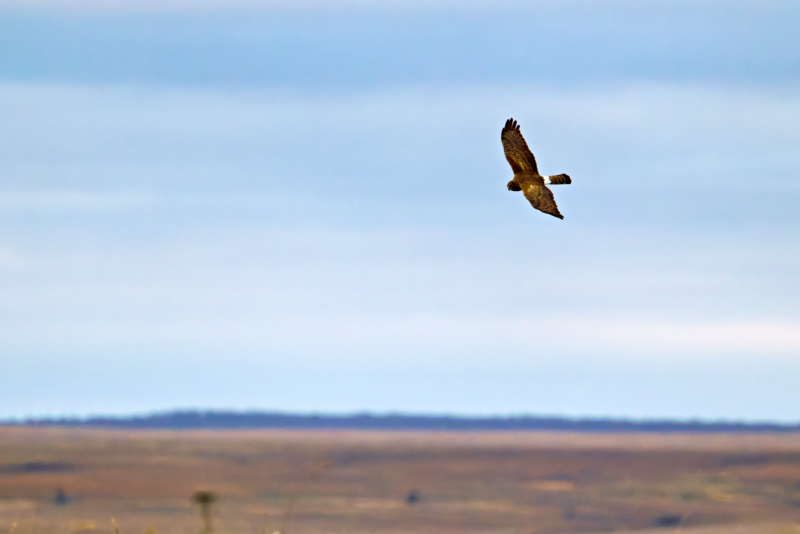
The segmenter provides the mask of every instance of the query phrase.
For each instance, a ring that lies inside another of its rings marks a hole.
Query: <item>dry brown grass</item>
[[[221,498],[212,507],[217,534],[271,534],[277,530],[298,534],[335,533],[503,533],[514,534],[630,531],[762,534],[800,534],[794,523],[800,520],[800,435],[613,435],[524,432],[467,433],[311,431],[117,431],[0,427],[0,532],[29,533],[112,532],[118,527],[120,533],[198,534],[204,527],[190,496],[199,490],[213,490]],[[685,518],[678,527],[653,528],[671,515]],[[52,499],[60,486],[70,499],[66,505],[56,505]],[[405,499],[410,489],[419,492],[420,502],[409,506]]]

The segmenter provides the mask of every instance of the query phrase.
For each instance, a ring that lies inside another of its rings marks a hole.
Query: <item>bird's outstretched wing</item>
[[[547,214],[551,215],[560,219],[564,218],[559,211],[554,198],[552,191],[544,185],[529,183],[522,187],[524,195],[534,208]]]
[[[505,156],[515,174],[521,171],[528,171],[538,175],[538,170],[535,158],[526,143],[520,131],[520,127],[514,119],[508,119],[501,133],[501,140],[503,145]]]

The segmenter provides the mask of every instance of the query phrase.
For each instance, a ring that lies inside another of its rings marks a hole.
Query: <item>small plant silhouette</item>
[[[299,491],[290,498],[286,508],[282,522],[279,529],[274,531],[272,534],[288,534],[290,524],[294,514],[295,506],[304,495],[307,489],[327,470],[333,466],[333,462],[325,461],[313,465],[309,476],[301,487]],[[261,531],[266,533],[266,530]]]
[[[211,509],[211,505],[218,500],[218,496],[213,491],[198,491],[192,495],[192,501],[200,506],[201,517],[204,525],[203,534],[209,534],[213,532]]]

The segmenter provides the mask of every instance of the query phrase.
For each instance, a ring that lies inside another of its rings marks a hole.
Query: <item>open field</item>
[[[635,531],[752,534],[800,534],[794,522],[800,522],[800,434],[763,435],[583,434],[537,432],[464,432],[460,433],[351,431],[127,431],[2,427],[0,431],[0,533],[113,532],[115,524],[122,534],[146,532],[196,534],[203,529],[198,510],[188,499],[196,490],[212,490],[221,497],[213,507],[215,532],[261,534],[287,529],[292,534],[342,533],[562,533]],[[56,488],[62,488],[65,498],[56,503]],[[407,502],[411,490],[419,496],[416,503]]]

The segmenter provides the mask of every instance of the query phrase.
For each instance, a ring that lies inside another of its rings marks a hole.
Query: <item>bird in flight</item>
[[[501,134],[501,140],[503,145],[505,156],[514,173],[514,177],[507,185],[508,190],[515,191],[521,191],[534,208],[538,210],[563,220],[554,199],[553,193],[545,184],[571,184],[571,178],[566,174],[543,176],[539,174],[535,158],[526,143],[515,120],[508,118]]]

